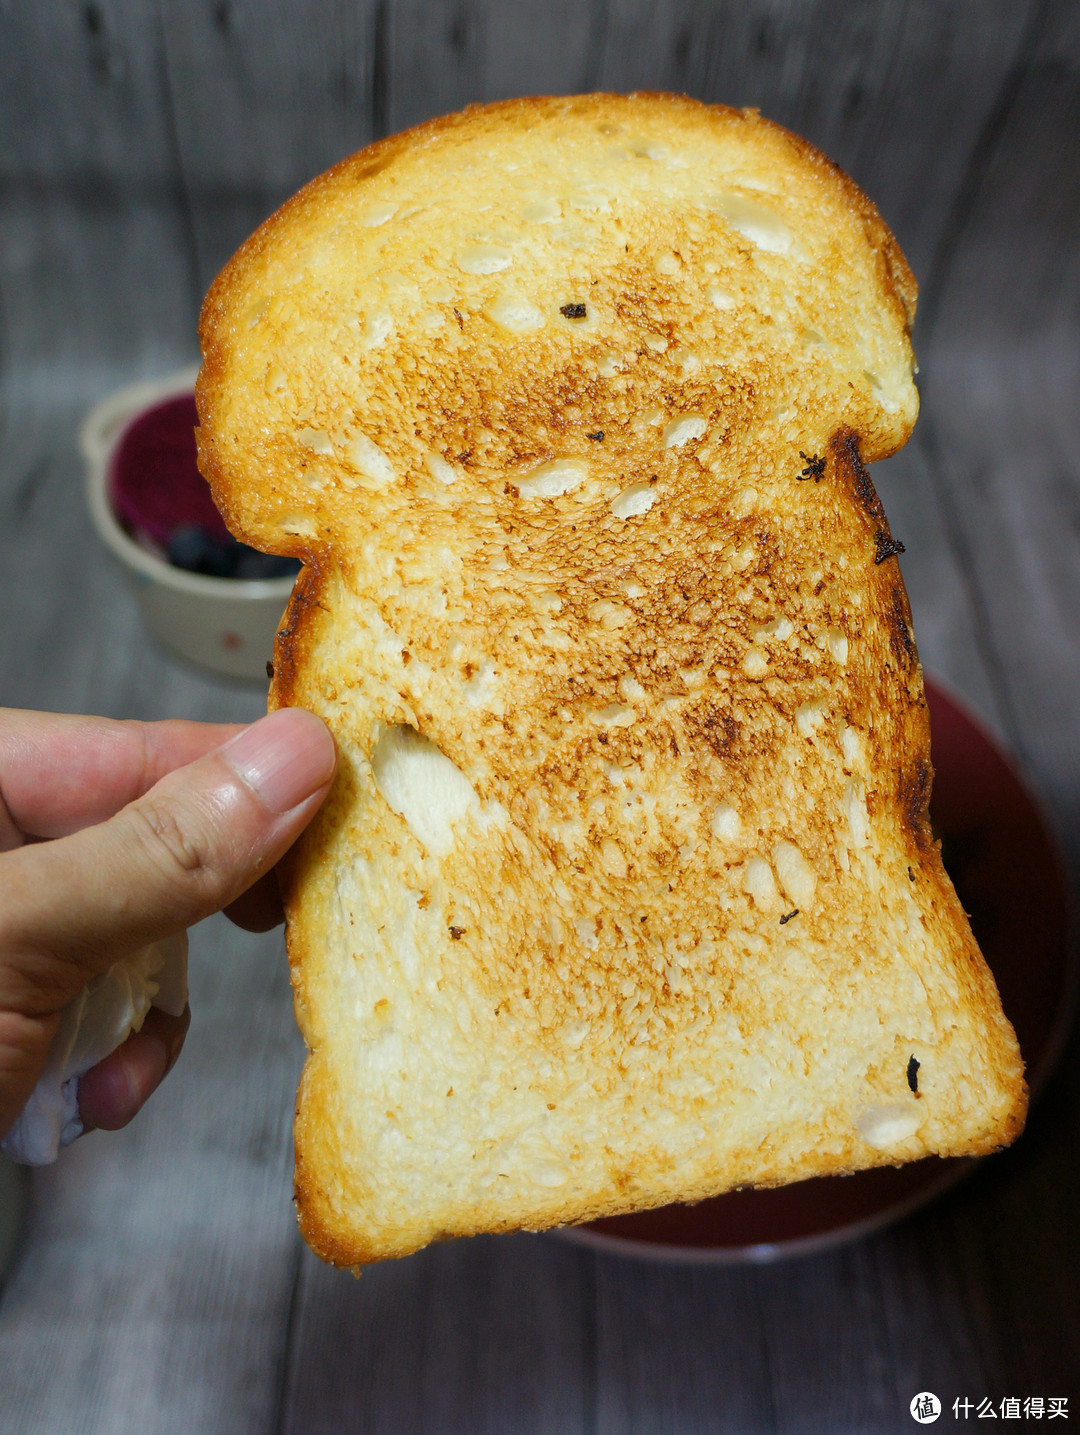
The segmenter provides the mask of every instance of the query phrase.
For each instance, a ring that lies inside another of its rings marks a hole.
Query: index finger
[[[105,820],[145,793],[164,775],[214,750],[245,725],[178,721],[140,722],[0,708],[0,851],[20,845],[25,838],[57,838]]]

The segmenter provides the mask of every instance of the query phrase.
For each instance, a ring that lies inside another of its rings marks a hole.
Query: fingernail
[[[263,805],[272,813],[283,814],[297,806],[329,781],[334,771],[336,755],[332,737],[320,719],[303,709],[282,709],[261,719],[228,741],[218,752],[238,776],[254,791]]]

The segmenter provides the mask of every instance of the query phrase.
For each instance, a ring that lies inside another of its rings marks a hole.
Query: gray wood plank
[[[1080,455],[1075,383],[1080,369],[1080,169],[1076,141],[1080,120],[1080,26],[1074,6],[1057,4],[996,150],[990,158],[947,272],[925,362],[925,413],[921,440],[973,599],[973,609],[1007,712],[1009,735],[1059,823],[1076,875],[1080,861],[1080,763],[1075,736],[1080,697]]]
[[[891,529],[907,546],[900,563],[911,603],[915,636],[925,673],[960,698],[1001,740],[1006,727],[998,698],[980,643],[964,575],[952,552],[947,519],[921,447],[913,440],[893,458],[872,466],[870,472],[889,517]]]
[[[185,201],[177,168],[167,90],[163,83],[163,46],[156,8],[133,0],[97,0],[83,5],[0,6],[0,226],[5,238],[0,284],[4,330],[0,353],[20,378],[27,365],[45,366],[50,384],[77,379],[105,355],[118,359],[121,373],[157,360],[152,350],[176,340],[179,325],[185,330],[189,352],[199,297]]]
[[[197,306],[183,224],[174,205],[153,199],[144,203],[122,197],[90,202],[48,189],[38,193],[0,186],[0,417],[9,465],[18,453],[34,453],[40,438],[51,453],[58,447],[57,420],[69,426],[62,440],[73,450],[73,433],[82,409],[124,382],[167,374],[197,357],[195,326]]]
[[[1022,46],[1035,0],[992,0],[973,18],[964,0],[899,0],[855,13],[841,0],[759,0],[740,8],[690,0],[646,5],[630,0],[587,6],[531,0],[509,7],[482,0],[384,0],[346,6],[327,0],[268,9],[249,0],[207,0],[153,10],[126,0],[80,7],[9,7],[0,14],[0,54],[7,57],[0,94],[0,122],[15,140],[0,165],[23,185],[64,185],[101,198],[136,183],[176,209],[195,250],[188,285],[200,293],[229,253],[262,217],[306,179],[385,128],[396,129],[469,102],[525,92],[566,92],[589,88],[671,88],[730,103],[755,105],[821,144],[876,197],[920,273],[928,266],[973,146]],[[21,57],[48,54],[49,64],[21,64]]]
[[[776,1429],[773,1379],[757,1291],[760,1273],[753,1270],[708,1271],[605,1258],[598,1263],[597,1435],[670,1435],[711,1435],[715,1432]]]
[[[746,1431],[895,1432],[907,1418],[907,1397],[896,1390],[889,1334],[869,1261],[869,1246],[770,1267],[695,1269],[602,1260],[599,1269],[598,1435],[631,1432],[635,1435],[715,1435]]]
[[[571,0],[522,0],[511,6],[488,0],[468,0],[448,6],[428,0],[396,0],[390,6],[385,60],[388,128],[393,132],[475,102],[487,102],[523,94],[574,93],[594,87],[605,6],[576,4]]]
[[[174,178],[167,101],[162,85],[162,45],[157,9],[138,0],[93,0],[84,4],[0,5],[0,131],[5,137],[0,153],[0,175],[3,179],[79,188],[86,194],[96,186],[111,193],[140,184],[146,190],[171,185]]]
[[[555,1435],[592,1429],[593,1303],[593,1256],[555,1238],[523,1235],[455,1242],[364,1270],[358,1279],[323,1266],[308,1254],[302,1260],[282,1435],[333,1435],[348,1428],[389,1435],[424,1435],[437,1430],[482,1435],[513,1431],[517,1435]]]
[[[189,201],[200,285],[204,290],[227,258],[260,221],[306,181],[371,140],[380,124],[375,70],[380,43],[375,20],[381,7],[373,0],[307,0],[302,4],[267,5],[259,0],[162,0],[168,82],[180,169]]]

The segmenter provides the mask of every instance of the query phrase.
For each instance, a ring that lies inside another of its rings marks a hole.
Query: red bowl
[[[935,777],[930,809],[934,824],[942,838],[944,859],[996,983],[1025,1058],[1032,1094],[1044,1083],[1061,1050],[1070,1024],[1074,975],[1069,937],[1067,889],[1055,848],[1039,809],[994,741],[952,697],[928,681]],[[677,1262],[706,1263],[760,1262],[807,1253],[846,1242],[892,1223],[946,1190],[978,1164],[974,1159],[930,1158],[901,1167],[881,1167],[844,1177],[824,1177],[774,1189],[734,1191],[692,1206],[676,1205],[565,1229],[563,1235],[603,1250]]]

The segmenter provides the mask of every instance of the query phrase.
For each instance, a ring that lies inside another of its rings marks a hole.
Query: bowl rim
[[[107,492],[109,467],[113,453],[132,422],[141,414],[165,400],[192,392],[199,367],[194,364],[158,380],[136,382],[110,393],[88,412],[78,430],[79,446],[86,464],[86,497],[93,525],[100,539],[122,565],[159,586],[198,597],[247,602],[273,599],[284,604],[293,590],[295,574],[272,579],[222,578],[193,573],[176,567],[141,548],[123,528],[112,509]]]

